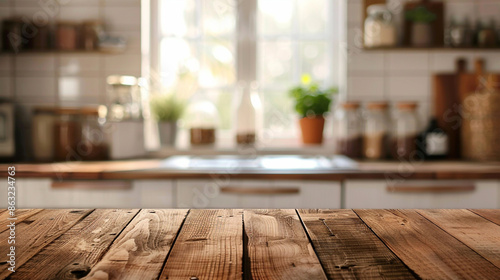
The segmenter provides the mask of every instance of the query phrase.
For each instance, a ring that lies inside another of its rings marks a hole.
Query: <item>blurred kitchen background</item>
[[[2,43],[0,57],[0,156],[4,162],[37,163],[146,159],[167,159],[162,166],[190,170],[185,160],[197,156],[233,156],[238,158],[262,155],[301,155],[296,157],[266,161],[275,169],[316,169],[326,172],[321,160],[307,161],[312,158],[327,157],[329,166],[337,165],[349,170],[365,162],[416,162],[436,160],[455,164],[470,160],[489,163],[500,161],[500,135],[497,128],[500,124],[500,0],[445,0],[441,1],[367,0],[52,0],[0,0],[0,20],[2,24]],[[223,161],[198,162],[198,167],[209,173],[229,162]],[[500,207],[500,187],[495,180],[494,189],[492,207]],[[239,162],[241,168],[251,168],[255,162]],[[266,168],[261,160],[258,168]]]

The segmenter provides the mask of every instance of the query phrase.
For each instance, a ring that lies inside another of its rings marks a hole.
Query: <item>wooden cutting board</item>
[[[461,74],[465,74],[467,67],[467,62],[463,59],[458,59],[456,63],[456,73],[441,73],[433,75],[433,91],[434,115],[440,127],[445,131],[449,138],[449,158],[454,159],[460,158],[460,124],[460,107],[461,101],[459,97],[459,87]]]

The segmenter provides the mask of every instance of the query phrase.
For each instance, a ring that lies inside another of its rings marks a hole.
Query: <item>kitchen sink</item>
[[[356,169],[357,165],[355,161],[343,156],[334,156],[330,157],[322,156],[279,155],[269,155],[252,157],[232,155],[221,155],[219,156],[172,156],[162,161],[159,169],[172,169],[176,170],[180,169],[199,170],[220,170],[235,171],[239,170],[243,171],[262,170],[334,170]]]

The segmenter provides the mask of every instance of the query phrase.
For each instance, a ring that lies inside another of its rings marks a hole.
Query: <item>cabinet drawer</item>
[[[499,183],[495,181],[466,181],[458,180],[442,181],[434,180],[432,181],[410,180],[400,183],[389,183],[383,180],[375,181],[362,181],[350,180],[345,182],[345,208],[352,208],[447,208],[497,208],[499,204]]]
[[[88,180],[68,180],[60,181],[48,179],[18,179],[16,182],[17,189],[16,198],[18,208],[156,208],[169,208],[174,206],[172,192],[174,184],[170,181],[122,181]]]
[[[182,180],[177,182],[177,206],[181,208],[314,208],[318,207],[323,208],[336,208],[340,207],[340,184],[333,182],[285,181],[251,180],[229,180],[225,181],[209,180]]]

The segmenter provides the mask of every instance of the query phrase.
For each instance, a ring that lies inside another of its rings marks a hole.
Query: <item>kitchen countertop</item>
[[[370,179],[403,178],[408,179],[500,179],[500,163],[480,163],[456,161],[415,163],[414,164],[397,162],[358,162],[358,166],[354,169],[318,170],[269,170],[263,169],[250,171],[246,170],[223,170],[219,171],[186,169],[182,170],[165,170],[159,169],[162,163],[160,159],[148,159],[146,160],[112,161],[94,162],[69,162],[38,164],[27,164],[23,163],[15,164],[16,170],[16,177],[65,179],[114,180],[153,179],[174,179],[213,178],[219,176],[228,176],[235,179],[264,179],[303,180],[323,180]],[[3,164],[0,169],[6,170],[9,165]],[[6,172],[0,175],[6,177]]]
[[[5,253],[0,264],[0,279],[78,279],[88,276],[84,279],[189,279],[194,280],[213,279],[498,279],[500,272],[500,210],[302,210],[284,209],[262,210],[224,210],[114,209],[81,210],[62,209],[54,210],[31,209],[16,211],[15,248],[15,272],[9,271]],[[7,226],[10,213],[4,210],[0,212],[1,252],[9,252],[12,248],[6,243],[11,231]]]

